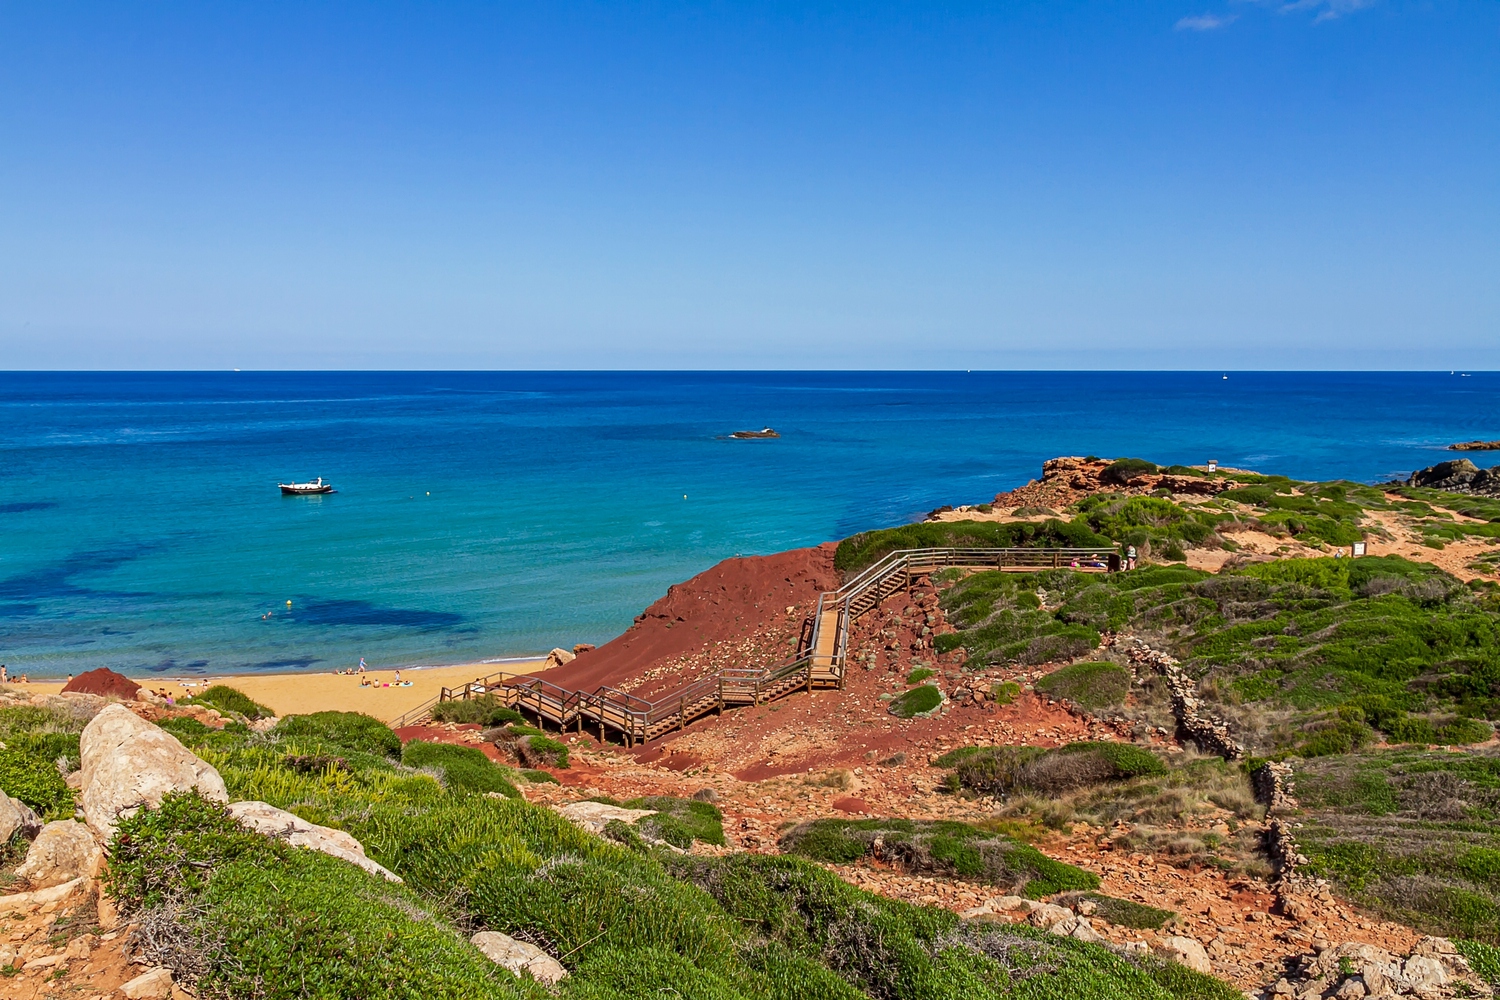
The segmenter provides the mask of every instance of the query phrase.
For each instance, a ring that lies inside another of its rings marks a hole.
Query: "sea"
[[[731,556],[769,553],[917,520],[937,505],[979,503],[1039,476],[1042,460],[1059,455],[1139,456],[1164,464],[1217,462],[1300,478],[1384,482],[1451,457],[1447,443],[1500,436],[1500,373],[976,372],[387,372],[0,373],[0,662],[35,679],[106,666],[133,676],[174,678],[260,671],[326,671],[354,666],[363,656],[372,668],[503,660],[615,637],[669,586]],[[282,497],[277,483],[323,476],[338,492],[314,497]],[[776,429],[777,439],[732,440],[733,430]],[[1468,453],[1483,466],[1497,463],[1500,453]]]

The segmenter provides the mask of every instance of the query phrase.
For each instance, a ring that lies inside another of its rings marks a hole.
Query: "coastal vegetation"
[[[193,697],[184,700],[183,704],[198,705],[213,708],[226,715],[235,716],[250,721],[273,717],[275,713],[269,708],[256,702],[235,688],[225,685],[212,685]]]
[[[878,840],[906,865],[1017,888],[1032,896],[1097,890],[1098,879],[1003,833],[964,824],[897,820],[825,823],[788,835],[791,856],[678,854],[694,843],[723,844],[722,814],[710,801],[650,796],[620,804],[651,811],[628,844],[593,836],[554,813],[507,795],[496,783],[511,773],[472,748],[414,741],[394,751],[379,722],[350,712],[286,718],[264,733],[236,723],[219,730],[179,717],[167,727],[221,774],[232,800],[255,799],[355,837],[373,859],[403,879],[398,885],[341,860],[252,832],[198,792],[169,793],[160,805],[123,818],[110,845],[105,889],[140,932],[147,961],[167,965],[200,996],[461,998],[494,997],[614,1000],[660,994],[705,1000],[855,1000],[866,997],[930,1000],[1013,997],[1154,1000],[1233,997],[1228,985],[1153,957],[1125,958],[1104,948],[1028,927],[964,922],[947,910],[914,906],[869,894],[843,881],[813,860],[862,857]],[[563,960],[570,974],[551,992],[494,964],[466,939],[477,929],[500,931]],[[7,749],[19,736],[78,744],[50,712],[5,710]]]
[[[840,542],[835,554],[835,568],[846,573],[857,572],[875,563],[892,552],[903,549],[938,547],[1109,547],[1109,540],[1097,534],[1085,523],[1050,519],[1042,522],[932,521],[858,533]]]

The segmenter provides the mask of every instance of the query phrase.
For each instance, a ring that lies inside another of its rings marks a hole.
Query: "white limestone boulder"
[[[293,846],[317,851],[339,858],[393,882],[402,882],[401,878],[366,856],[363,846],[358,840],[345,832],[309,822],[288,811],[282,810],[263,802],[253,800],[233,803],[228,807],[229,814],[244,827],[267,836],[283,839]]]
[[[42,828],[41,820],[30,807],[19,800],[11,798],[0,790],[0,843],[5,843],[18,833],[28,839],[35,837]]]
[[[539,982],[551,986],[568,976],[567,970],[555,959],[533,945],[520,941],[498,932],[485,931],[474,934],[471,941],[487,958],[517,975],[529,974]]]
[[[70,819],[45,824],[16,873],[35,889],[51,887],[82,877],[90,877],[95,874],[102,859],[102,852],[91,831],[85,824]]]
[[[1170,936],[1162,939],[1155,949],[1164,958],[1174,961],[1198,972],[1212,973],[1212,966],[1204,946],[1195,939],[1183,936]]]
[[[642,818],[655,814],[656,810],[644,810],[630,809],[592,801],[579,801],[555,808],[557,812],[572,822],[586,830],[597,835],[602,835],[607,824],[613,820],[619,820],[627,824],[634,824]]]
[[[215,769],[186,749],[175,737],[117,704],[102,709],[83,731],[80,741],[83,781],[81,805],[89,827],[102,842],[112,838],[118,821],[145,807],[156,807],[167,793],[194,790],[207,799],[223,802],[229,798],[224,782]]]

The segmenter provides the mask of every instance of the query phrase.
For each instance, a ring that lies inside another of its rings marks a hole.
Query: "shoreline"
[[[178,702],[216,684],[229,685],[270,709],[279,716],[327,711],[357,711],[388,722],[436,697],[443,687],[456,687],[475,678],[504,671],[516,674],[530,674],[544,668],[546,657],[527,657],[449,665],[366,669],[373,686],[361,687],[359,675],[327,672],[304,672],[206,675],[200,678],[130,678],[153,691],[164,690]],[[9,686],[32,694],[58,694],[66,682],[58,679],[39,679]],[[411,686],[391,687],[397,672]]]

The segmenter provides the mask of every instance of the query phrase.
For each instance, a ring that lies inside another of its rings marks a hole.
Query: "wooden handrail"
[[[806,637],[793,658],[769,667],[728,667],[690,682],[653,702],[604,684],[591,692],[571,691],[537,677],[499,671],[457,688],[443,688],[437,698],[402,716],[396,727],[422,719],[437,702],[471,699],[504,690],[506,704],[525,705],[561,727],[576,722],[581,732],[585,717],[599,724],[602,739],[606,726],[622,733],[628,743],[650,739],[670,729],[681,729],[700,715],[724,708],[726,684],[735,692],[749,686],[752,705],[817,686],[816,672],[826,670],[823,686],[843,687],[851,623],[897,589],[883,590],[899,577],[910,578],[942,568],[1119,570],[1121,563],[1117,546],[1089,548],[978,548],[950,547],[898,550],[887,554],[833,591],[821,593]],[[837,611],[831,653],[816,656],[825,613]],[[804,678],[800,683],[777,687],[793,677]],[[868,604],[860,599],[874,597]]]

